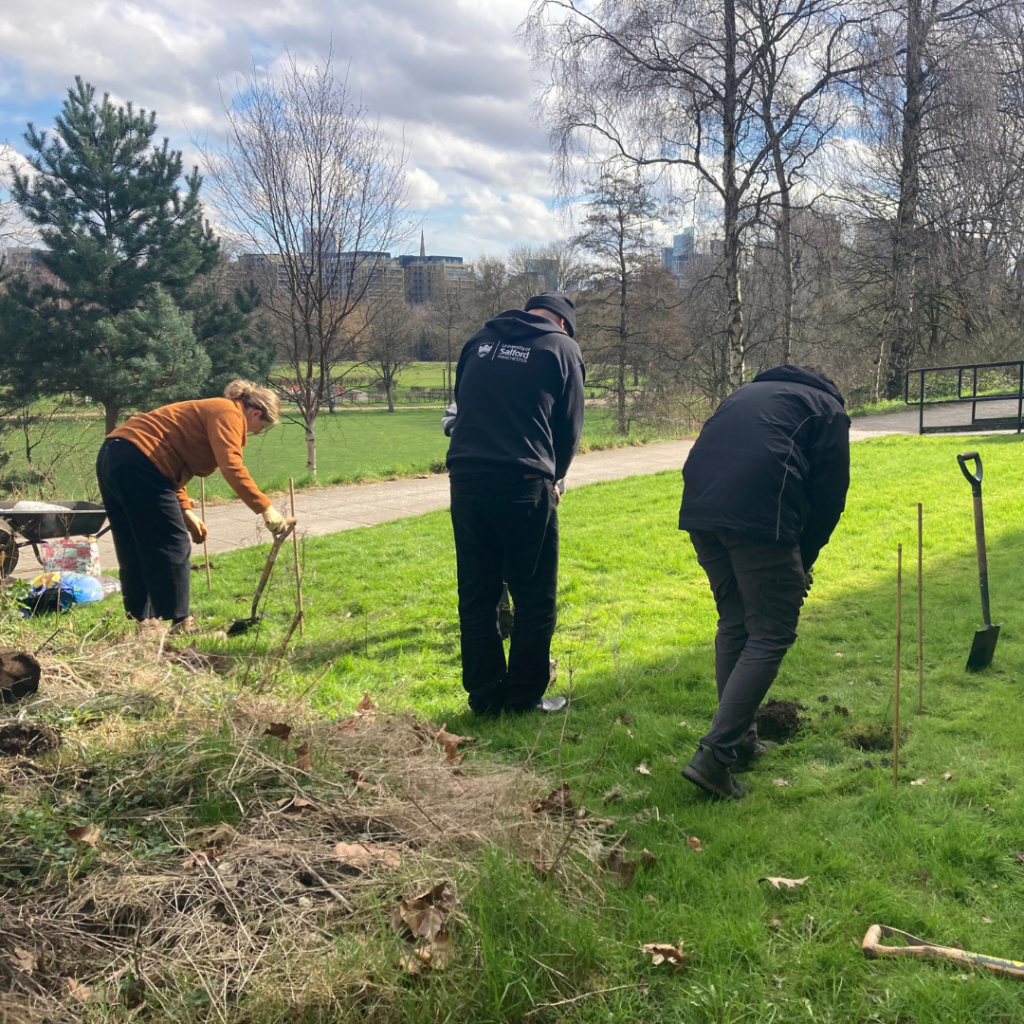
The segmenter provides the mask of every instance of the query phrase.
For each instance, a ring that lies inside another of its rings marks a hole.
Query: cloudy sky
[[[156,110],[160,129],[194,163],[198,158],[190,139],[207,136],[214,141],[223,124],[223,97],[231,99],[242,76],[256,67],[274,69],[286,49],[303,59],[321,58],[331,44],[340,66],[350,63],[349,81],[395,139],[404,136],[409,152],[409,179],[412,201],[424,223],[428,252],[457,255],[499,254],[516,242],[542,243],[567,234],[565,224],[549,212],[551,189],[546,139],[532,119],[533,85],[529,61],[514,32],[528,10],[529,0],[175,0],[174,4],[157,0],[4,0],[0,5],[0,138],[19,150],[26,122],[49,126],[77,73],[116,99]]]

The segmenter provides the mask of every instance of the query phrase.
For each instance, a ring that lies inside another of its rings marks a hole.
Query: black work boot
[[[749,771],[759,759],[769,750],[774,748],[776,744],[769,741],[763,741],[756,739],[749,743],[737,745],[735,749],[737,760],[730,770],[734,773]]]
[[[682,771],[683,776],[716,799],[741,799],[745,794],[748,787],[734,779],[728,767],[717,761],[710,750],[700,746],[691,761]]]

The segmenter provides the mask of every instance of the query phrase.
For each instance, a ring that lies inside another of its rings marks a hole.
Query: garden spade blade
[[[981,457],[976,451],[957,455],[957,460],[964,475],[972,487],[981,602],[984,626],[976,632],[966,664],[967,671],[975,671],[987,668],[992,661],[1001,626],[991,623],[986,549],[981,488],[983,471]],[[968,470],[966,463],[973,460],[976,464],[976,474]]]

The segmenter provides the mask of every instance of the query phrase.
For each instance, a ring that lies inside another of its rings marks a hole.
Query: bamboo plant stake
[[[893,732],[893,788],[896,789],[898,784],[899,723],[900,670],[902,630],[901,624],[902,616],[902,544],[898,544],[897,560],[896,645]]]
[[[207,540],[204,538],[203,545],[205,568],[208,592],[212,590],[211,570],[208,552]],[[200,476],[200,486],[201,516],[205,527],[206,521],[205,494],[205,479]]]
[[[292,533],[294,554],[297,598],[297,613],[300,636],[304,636],[304,621],[303,602],[301,586],[301,574],[297,531],[293,529]],[[293,478],[289,478],[290,512],[291,518],[295,519],[295,499]]]
[[[922,567],[923,533],[923,515],[922,504],[918,503],[917,507],[918,517],[918,557],[917,568],[918,572],[917,589],[918,606],[917,611],[918,652],[918,714],[923,713],[923,571]]]

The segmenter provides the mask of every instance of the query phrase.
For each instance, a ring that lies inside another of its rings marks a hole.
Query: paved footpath
[[[404,479],[360,485],[346,485],[300,492],[295,496],[300,535],[316,536],[383,523],[449,507],[449,479],[444,473],[423,478]],[[570,489],[598,482],[614,480],[668,470],[680,471],[692,445],[692,440],[679,440],[593,452],[575,457],[565,484]],[[213,555],[269,541],[269,534],[259,518],[240,502],[207,508],[208,550]],[[917,417],[900,413],[855,419],[851,439],[856,440],[895,433],[917,433]],[[101,566],[112,567],[117,563],[109,533],[100,540]],[[16,576],[33,575],[39,571],[30,550],[24,552]],[[287,500],[276,499],[277,508],[287,512]]]

